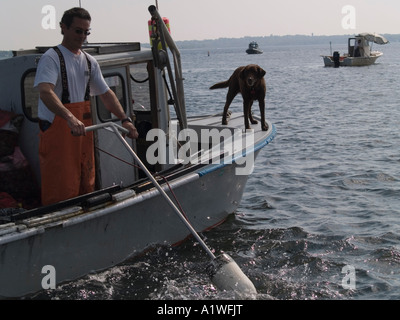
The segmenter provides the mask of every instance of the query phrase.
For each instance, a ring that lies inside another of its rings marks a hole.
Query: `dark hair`
[[[82,8],[78,7],[74,7],[64,12],[63,16],[61,20],[60,25],[61,27],[61,24],[65,24],[67,27],[68,29],[72,24],[74,16],[75,17],[91,21],[91,17],[88,11]]]

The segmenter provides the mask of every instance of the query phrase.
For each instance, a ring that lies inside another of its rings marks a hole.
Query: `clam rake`
[[[116,135],[146,175],[149,178],[160,193],[190,232],[210,257],[211,258],[211,262],[207,268],[207,272],[215,286],[220,290],[233,291],[240,294],[252,295],[258,293],[257,292],[253,284],[243,272],[233,259],[225,253],[217,257],[213,253],[208,247],[191,225],[182,212],[181,212],[141,161],[137,155],[123,137],[119,131],[125,133],[129,133],[125,128],[112,122],[109,122],[86,127],[87,132],[103,128],[104,129],[111,129]]]

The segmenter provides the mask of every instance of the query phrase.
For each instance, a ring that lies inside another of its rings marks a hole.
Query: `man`
[[[123,127],[129,130],[128,137],[137,139],[138,133],[130,118],[126,116],[122,107],[114,93],[107,85],[101,73],[99,65],[95,59],[81,50],[83,44],[89,34],[91,19],[90,14],[84,8],[72,8],[64,13],[60,25],[63,38],[61,45],[48,50],[41,58],[38,65],[34,86],[38,88],[40,96],[38,111],[40,130],[39,156],[40,160],[42,189],[42,204],[45,205],[54,203],[86,193],[94,191],[95,185],[95,175],[93,141],[93,132],[85,133],[85,127],[91,125],[90,95],[98,95],[107,109],[122,121]]]
[[[354,50],[354,57],[361,57],[361,39],[358,39],[358,41],[355,41]]]

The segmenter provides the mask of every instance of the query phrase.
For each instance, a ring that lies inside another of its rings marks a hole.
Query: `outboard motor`
[[[334,67],[337,68],[340,66],[340,53],[337,51],[336,50],[333,54]]]

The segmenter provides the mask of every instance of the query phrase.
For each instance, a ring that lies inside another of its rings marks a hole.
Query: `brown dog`
[[[259,123],[252,117],[251,108],[254,100],[258,100],[261,116],[261,127],[263,131],[268,131],[268,125],[265,120],[265,105],[266,85],[264,76],[267,72],[259,66],[254,64],[248,65],[237,68],[228,80],[223,82],[218,83],[210,87],[210,89],[216,89],[229,87],[224,108],[223,115],[222,124],[227,125],[227,115],[229,107],[236,95],[240,92],[243,98],[243,106],[245,126],[246,129],[250,129],[249,120],[253,124]]]

